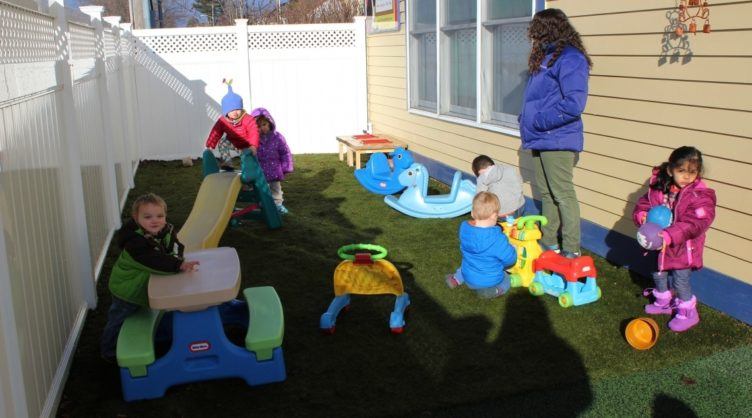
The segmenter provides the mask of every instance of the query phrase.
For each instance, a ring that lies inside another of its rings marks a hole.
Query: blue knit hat
[[[228,81],[222,80],[228,85],[228,90],[227,94],[223,97],[221,101],[222,109],[222,114],[226,116],[230,112],[234,110],[243,109],[243,102],[242,97],[233,92],[231,85],[232,81],[231,79]]]

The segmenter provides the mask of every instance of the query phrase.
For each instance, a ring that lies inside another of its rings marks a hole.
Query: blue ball
[[[651,222],[656,224],[663,228],[670,226],[672,221],[672,213],[670,209],[666,206],[660,205],[661,206],[656,206],[650,209],[648,213],[646,222]]]

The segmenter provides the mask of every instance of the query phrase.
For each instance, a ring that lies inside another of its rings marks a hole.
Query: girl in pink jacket
[[[702,180],[703,165],[701,151],[690,146],[682,146],[672,152],[668,161],[653,169],[648,192],[637,201],[633,213],[633,219],[636,225],[641,225],[646,221],[647,213],[653,206],[665,205],[673,212],[673,223],[662,231],[663,246],[658,258],[657,271],[652,274],[656,288],[646,290],[646,295],[653,294],[654,302],[645,306],[646,313],[674,315],[669,324],[670,329],[676,332],[684,332],[699,323],[699,316],[696,306],[697,301],[691,290],[690,277],[692,271],[703,267],[702,256],[706,233],[715,218],[716,195],[713,189],[708,188]],[[672,304],[672,294],[669,288],[670,283],[676,297]]]
[[[219,117],[206,139],[205,146],[208,149],[218,148],[223,169],[232,170],[231,156],[233,152],[240,151],[249,148],[254,155],[259,145],[259,134],[255,119],[246,113],[243,107],[242,97],[232,91],[231,81],[222,80],[228,87],[228,93],[222,98],[221,103],[223,116]]]

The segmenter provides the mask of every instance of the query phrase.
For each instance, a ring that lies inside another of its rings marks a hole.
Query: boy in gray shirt
[[[496,195],[500,202],[499,218],[503,219],[507,216],[519,217],[523,215],[525,202],[522,189],[522,180],[515,167],[501,163],[497,165],[491,158],[485,155],[480,155],[472,161],[472,169],[477,178],[476,183],[476,192],[488,191]]]

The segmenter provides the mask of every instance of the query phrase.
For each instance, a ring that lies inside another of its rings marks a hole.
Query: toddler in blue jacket
[[[504,269],[515,263],[517,258],[516,251],[497,224],[500,205],[499,199],[493,193],[481,192],[474,196],[471,215],[473,220],[463,222],[459,228],[460,247],[462,254],[462,260],[461,267],[454,272],[446,276],[446,283],[450,288],[454,288],[464,283],[471,289],[475,290],[480,298],[494,298],[504,294],[510,289],[510,281]]]

